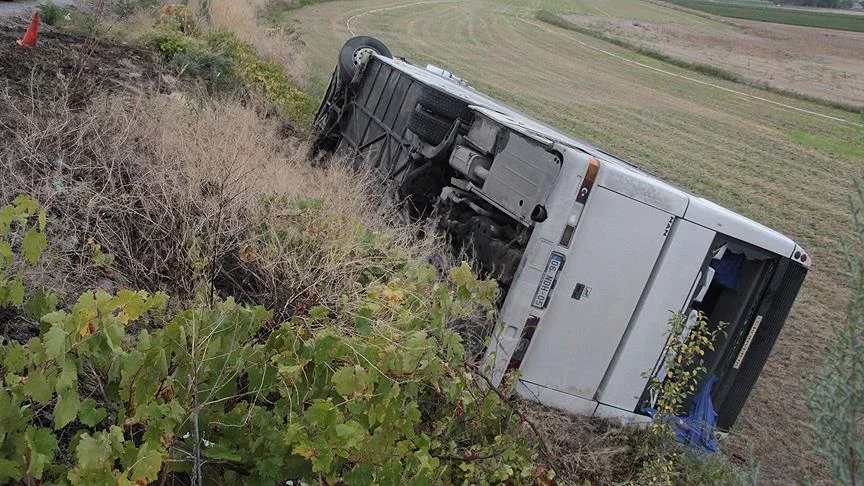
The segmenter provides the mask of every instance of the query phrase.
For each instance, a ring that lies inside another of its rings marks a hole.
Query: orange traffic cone
[[[37,10],[23,38],[15,42],[19,45],[31,48],[35,48],[37,43],[38,32],[40,16],[39,11]]]

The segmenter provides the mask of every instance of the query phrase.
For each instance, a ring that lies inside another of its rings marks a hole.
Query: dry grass
[[[277,62],[297,87],[306,88],[307,76],[306,65],[301,52],[293,41],[290,32],[281,27],[268,27],[259,22],[258,15],[261,9],[266,6],[268,0],[209,0],[209,14],[212,25],[218,28],[234,32],[240,39],[255,46],[260,54],[265,58]],[[194,0],[189,3],[194,12],[200,9],[199,2]]]
[[[525,415],[545,438],[555,462],[554,466],[559,479],[566,484],[577,484],[586,480],[593,485],[615,484],[617,482],[625,482],[634,475],[638,467],[640,444],[645,441],[646,432],[642,429],[626,428],[607,420],[570,415],[539,405],[533,402],[522,400],[519,405]]]
[[[358,291],[355,284],[360,273],[398,249],[403,258],[424,258],[440,249],[437,240],[416,240],[417,228],[392,226],[390,216],[382,212],[375,186],[367,179],[331,160],[326,168],[310,168],[304,142],[285,136],[278,121],[265,118],[261,111],[234,100],[200,100],[193,97],[163,96],[142,99],[116,95],[94,99],[82,112],[68,109],[64,99],[36,104],[7,97],[0,98],[0,165],[4,174],[0,200],[8,200],[20,193],[31,193],[49,207],[51,249],[44,276],[50,286],[70,298],[91,287],[161,289],[181,298],[189,297],[209,282],[225,293],[272,307],[285,316],[313,305],[337,306],[343,295]],[[90,240],[115,257],[108,267],[94,263]],[[374,251],[359,248],[366,228],[375,229]],[[318,201],[298,212],[297,201]],[[282,197],[277,204],[264,204],[265,196]]]

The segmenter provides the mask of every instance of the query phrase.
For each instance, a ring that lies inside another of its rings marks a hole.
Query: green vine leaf
[[[65,355],[66,351],[66,333],[60,324],[54,324],[44,336],[44,340],[46,355],[49,359],[59,360],[60,357]]]
[[[22,307],[24,299],[25,289],[23,283],[20,278],[15,278],[8,282],[6,286],[6,303],[18,308]]]
[[[53,459],[58,443],[56,438],[50,429],[30,426],[26,430],[25,435],[26,453],[29,459],[27,474],[37,479],[41,477],[45,468]]]
[[[76,454],[79,467],[83,469],[98,469],[107,467],[113,460],[112,447],[105,433],[99,433],[95,436],[91,436],[85,432],[82,436],[76,448]]]
[[[345,448],[354,448],[360,445],[364,440],[366,436],[366,429],[359,423],[355,421],[349,421],[344,424],[340,424],[336,425],[335,429],[337,437]]]
[[[20,479],[21,475],[21,466],[20,462],[0,458],[0,483],[6,483],[10,480]]]
[[[5,347],[5,356],[3,360],[3,366],[7,373],[18,373],[24,369],[28,362],[28,355],[24,347],[16,342],[12,342]]]
[[[29,372],[27,376],[27,382],[23,388],[24,393],[32,397],[37,402],[41,404],[47,404],[51,399],[53,394],[53,390],[44,373],[45,372],[38,368]]]
[[[105,409],[97,407],[97,402],[91,398],[87,398],[81,402],[79,413],[79,420],[85,425],[89,427],[93,427],[102,422],[107,416],[107,412]]]
[[[57,403],[54,408],[54,427],[59,430],[67,425],[77,417],[80,406],[80,402],[78,394],[76,390],[70,389],[59,396]]]
[[[150,449],[149,443],[145,443],[138,451],[134,464],[131,469],[131,480],[137,482],[150,482],[156,480],[162,467],[162,454],[157,450]]]
[[[21,242],[21,248],[25,261],[32,264],[36,263],[40,258],[42,253],[47,247],[47,241],[44,233],[39,231],[35,228],[32,228],[26,232]]]

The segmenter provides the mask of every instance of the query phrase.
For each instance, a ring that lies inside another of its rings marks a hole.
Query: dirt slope
[[[158,89],[161,80],[154,53],[126,46],[68,34],[42,31],[35,50],[19,46],[14,42],[21,35],[17,26],[0,23],[0,89],[12,95],[28,96],[32,93],[37,98],[63,96],[69,96],[71,104],[81,104],[89,97],[112,90],[129,89]]]

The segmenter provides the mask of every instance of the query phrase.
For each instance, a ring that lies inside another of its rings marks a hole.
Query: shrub
[[[70,12],[67,8],[60,6],[49,0],[43,4],[41,4],[39,8],[41,21],[48,25],[54,26],[57,25],[68,16]]]
[[[497,284],[476,279],[465,264],[453,270],[445,283],[429,265],[406,262],[388,277],[365,285],[363,297],[334,308],[316,306],[283,322],[272,322],[272,313],[259,306],[238,305],[233,299],[172,304],[182,309],[169,313],[166,295],[122,290],[113,294],[101,291],[83,293],[71,309],[49,312],[41,318],[47,329],[25,343],[0,343],[0,404],[5,436],[0,451],[0,480],[66,481],[74,484],[148,482],[163,478],[193,482],[274,483],[287,481],[402,484],[408,481],[487,484],[529,482],[535,473],[532,448],[515,428],[518,424],[507,405],[464,367],[460,337],[444,326],[449,319],[491,306]],[[30,198],[0,209],[4,221],[17,221],[26,229],[34,212]],[[18,251],[28,262],[37,258],[40,245],[25,235]]]
[[[833,335],[824,355],[821,366],[805,391],[805,399],[812,416],[810,427],[812,449],[826,459],[832,478],[836,484],[864,485],[864,428],[861,421],[864,416],[864,214],[864,187],[859,181],[856,185],[857,191],[857,201],[850,203],[853,215],[853,226],[856,239],[845,247],[851,286],[851,295],[845,320],[832,326]]]
[[[234,33],[218,30],[199,35],[192,29],[185,28],[188,10],[165,10],[159,23],[160,27],[151,37],[150,42],[181,72],[211,80],[225,80],[230,76],[249,88],[262,94],[298,127],[309,127],[318,104],[296,86],[278,63],[262,58],[252,44],[240,40]]]
[[[172,56],[168,65],[180,74],[203,80],[211,87],[225,91],[236,86],[235,79],[231,76],[233,65],[231,60],[202,46],[193,44],[179,51]]]
[[[260,56],[254,46],[237,38],[235,34],[224,31],[214,31],[207,36],[207,44],[217,52],[222,53],[234,63],[234,74],[248,86],[262,93],[285,113],[289,116],[292,122],[302,127],[309,127],[318,104],[301,90],[295,87],[287,75],[278,63],[264,59]]]
[[[658,374],[650,376],[648,388],[656,396],[654,420],[650,426],[647,438],[639,447],[644,458],[636,474],[636,484],[665,485],[714,484],[740,484],[740,476],[728,461],[721,457],[700,454],[676,443],[675,428],[684,426],[677,417],[684,413],[684,406],[687,400],[698,392],[696,386],[707,371],[704,366],[704,358],[706,351],[714,350],[714,343],[726,324],[712,326],[704,314],[700,313],[691,320],[679,313],[670,317],[667,335],[667,352],[664,365]]]

